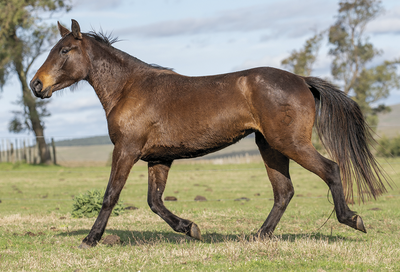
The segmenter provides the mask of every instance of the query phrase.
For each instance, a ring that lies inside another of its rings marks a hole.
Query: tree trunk
[[[35,134],[39,149],[40,163],[43,164],[51,164],[51,159],[50,152],[45,141],[44,134],[44,129],[41,122],[36,106],[36,101],[31,92],[26,80],[26,76],[23,69],[18,69],[20,65],[16,65],[17,70],[18,74],[22,87],[23,97],[23,101],[24,107],[26,107],[28,111],[29,117],[31,124],[31,129]],[[22,64],[20,67],[22,68]]]
[[[30,89],[23,87],[23,100],[25,105],[28,109],[29,113],[29,117],[31,122],[32,130],[36,136],[36,140],[38,143],[39,148],[40,164],[50,164],[51,162],[50,152],[47,146],[44,136],[44,129],[42,125],[36,108],[36,104],[35,99],[32,95]]]

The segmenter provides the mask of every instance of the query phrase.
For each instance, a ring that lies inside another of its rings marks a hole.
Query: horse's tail
[[[321,79],[313,77],[303,77],[314,96],[316,104],[316,111],[315,126],[321,141],[324,146],[333,160],[337,162],[340,168],[342,182],[344,189],[346,200],[353,200],[353,182],[357,185],[358,194],[363,203],[365,200],[365,196],[376,199],[376,197],[387,192],[384,182],[390,186],[389,180],[374,157],[369,148],[370,143],[374,141],[371,135],[371,130],[365,120],[360,108],[356,102],[335,86]]]

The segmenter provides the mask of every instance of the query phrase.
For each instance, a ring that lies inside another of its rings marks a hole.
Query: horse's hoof
[[[196,239],[201,241],[202,239],[200,230],[198,226],[194,223],[192,223],[191,228],[189,233],[189,237],[190,236]]]
[[[356,215],[356,226],[357,230],[361,231],[365,233],[367,233],[367,232],[364,226],[362,218],[360,216]]]
[[[82,242],[80,246],[77,248],[84,249],[89,249],[92,247],[86,244],[87,243]]]

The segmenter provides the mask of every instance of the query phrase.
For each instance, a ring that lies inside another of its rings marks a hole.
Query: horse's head
[[[87,53],[84,46],[85,42],[85,38],[80,31],[80,25],[74,20],[72,20],[72,31],[70,31],[59,23],[58,26],[62,39],[53,47],[44,63],[37,72],[31,81],[30,86],[35,96],[43,99],[51,97],[52,93],[56,91],[67,87],[87,77],[89,69],[89,62]]]

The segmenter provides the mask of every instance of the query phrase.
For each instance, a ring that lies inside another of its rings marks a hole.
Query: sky
[[[172,68],[178,73],[189,76],[200,76],[225,73],[262,66],[269,66],[283,69],[281,61],[290,55],[291,51],[300,49],[308,38],[317,32],[324,30],[334,23],[339,1],[329,0],[311,0],[305,1],[285,0],[136,0],[131,1],[117,0],[73,0],[72,11],[56,14],[44,21],[54,24],[58,21],[70,30],[72,18],[78,21],[83,32],[94,30],[110,33],[121,40],[113,46],[146,62]],[[45,119],[45,136],[57,140],[103,135],[107,135],[107,125],[104,111],[94,91],[88,83],[82,82],[74,92],[67,89],[54,93],[48,106],[51,116]],[[366,33],[374,46],[384,52],[378,57],[370,65],[379,64],[385,60],[400,58],[400,2],[396,0],[383,0],[382,5],[386,11],[367,26]],[[21,88],[17,78],[13,76],[0,94],[0,138],[25,137],[30,133],[14,134],[8,133],[8,125],[13,116],[12,111],[21,110],[15,103],[21,96]],[[329,77],[331,60],[328,54],[329,48],[327,40],[324,39],[312,75],[320,77]],[[400,90],[393,90],[388,98],[379,102],[389,105],[400,103]],[[32,78],[47,56],[47,51],[33,65],[28,78]]]

